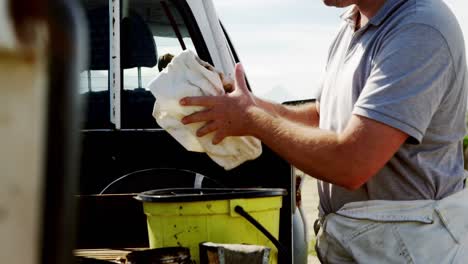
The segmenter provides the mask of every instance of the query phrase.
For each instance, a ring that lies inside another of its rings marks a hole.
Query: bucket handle
[[[225,186],[216,180],[215,180],[200,173],[190,170],[186,169],[170,168],[166,168],[162,167],[164,168],[151,168],[134,171],[124,175],[113,181],[104,188],[101,190],[100,195],[107,194],[112,187],[113,186],[124,180],[128,177],[130,177],[136,175],[140,173],[150,172],[154,171],[156,173],[159,171],[172,171],[183,172],[194,175],[195,177],[193,188],[202,188],[204,180],[206,179],[216,186],[221,188]]]
[[[283,257],[282,258],[286,260],[287,259],[289,255],[289,251],[280,243],[278,239],[277,239],[262,225],[248,213],[244,210],[242,206],[238,205],[236,205],[234,209],[236,213],[240,215],[244,218],[251,224],[268,238],[275,246],[280,254],[278,255]],[[282,263],[284,262],[279,262]]]

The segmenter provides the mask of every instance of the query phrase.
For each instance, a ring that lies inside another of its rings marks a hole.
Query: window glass
[[[153,79],[158,76],[159,72],[159,67],[163,65],[156,65],[152,68],[146,67],[140,67],[141,75],[141,87],[139,85],[138,71],[138,67],[124,69],[124,89],[130,90],[138,88],[143,88],[146,89],[149,82]],[[173,37],[164,37],[154,36],[158,58],[158,61],[162,59],[161,57],[167,54],[170,54],[174,56],[179,54],[183,50],[175,34]],[[190,37],[184,37],[183,40],[186,46],[186,48],[195,52],[196,52],[195,48],[192,41]]]
[[[80,74],[80,91],[82,99],[86,103],[83,128],[88,129],[100,129],[111,128],[110,119],[109,77],[109,13],[108,0],[83,0],[82,3],[86,12],[88,29],[88,37],[89,43],[88,47],[89,53],[89,63],[87,69]]]
[[[153,128],[158,127],[152,115],[155,99],[147,87],[148,83],[159,75],[160,71],[169,63],[172,57],[180,54],[183,50],[183,44],[188,49],[196,52],[195,48],[183,19],[177,9],[167,1],[122,1],[121,37],[121,51],[123,75],[122,108],[122,128]]]
[[[83,71],[80,75],[80,93],[84,93],[94,91],[103,91],[108,90],[108,71],[106,70],[85,70],[87,71]]]
[[[103,91],[109,88],[109,78],[108,74],[109,68],[109,0],[82,0],[86,12],[86,16],[88,21],[89,59],[89,63],[86,71],[83,71],[80,76],[80,89],[81,93],[93,91]]]
[[[280,103],[285,101],[300,100],[315,98],[319,93],[320,82],[327,60],[328,50],[337,32],[339,25],[342,21],[338,16],[346,10],[328,7],[321,1],[302,0],[288,1],[280,1],[262,0],[250,1],[247,9],[245,4],[232,4],[239,1],[225,0],[214,0],[216,9],[231,39],[242,62],[253,91],[257,96]]]
[[[172,56],[177,56],[185,48],[196,51],[183,18],[176,8],[168,1],[121,0],[121,11],[122,15],[121,24],[121,63],[122,71],[121,112],[122,128],[158,128],[152,114],[155,99],[147,88],[147,84],[154,78],[158,76],[160,72],[170,61]],[[82,99],[86,104],[86,109],[83,128],[88,129],[102,129],[113,128],[110,119],[109,68],[109,56],[110,52],[109,43],[109,0],[82,0],[88,21],[89,43],[89,66],[80,74],[80,91]]]

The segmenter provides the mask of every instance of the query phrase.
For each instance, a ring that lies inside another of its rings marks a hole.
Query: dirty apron
[[[378,200],[348,203],[335,213],[331,213],[320,219],[321,227],[318,233],[316,249],[322,263],[461,263],[468,263],[468,190],[465,189],[441,200],[392,201]]]

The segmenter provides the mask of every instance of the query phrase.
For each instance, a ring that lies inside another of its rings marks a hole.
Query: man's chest
[[[327,129],[339,132],[343,130],[351,116],[354,106],[366,84],[366,81],[371,73],[372,67],[372,52],[374,49],[373,36],[372,32],[361,33],[357,34],[349,30],[342,34],[340,38],[330,52],[327,68],[322,85],[322,92],[320,100],[321,108],[321,128]]]

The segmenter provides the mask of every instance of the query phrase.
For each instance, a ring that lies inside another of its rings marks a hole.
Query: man
[[[322,227],[318,240],[318,253],[323,263],[465,263],[468,258],[468,205],[468,195],[464,188],[463,154],[461,140],[465,133],[465,116],[467,92],[466,58],[462,33],[454,16],[441,0],[323,0],[328,5],[351,8],[342,16],[344,22],[330,49],[322,90],[317,103],[294,108],[273,104],[256,97],[248,91],[241,66],[237,64],[235,92],[219,97],[195,97],[182,99],[180,104],[205,106],[206,110],[183,118],[183,123],[207,122],[198,132],[198,136],[215,133],[213,143],[217,144],[228,136],[254,135],[293,165],[319,180],[320,211]]]

